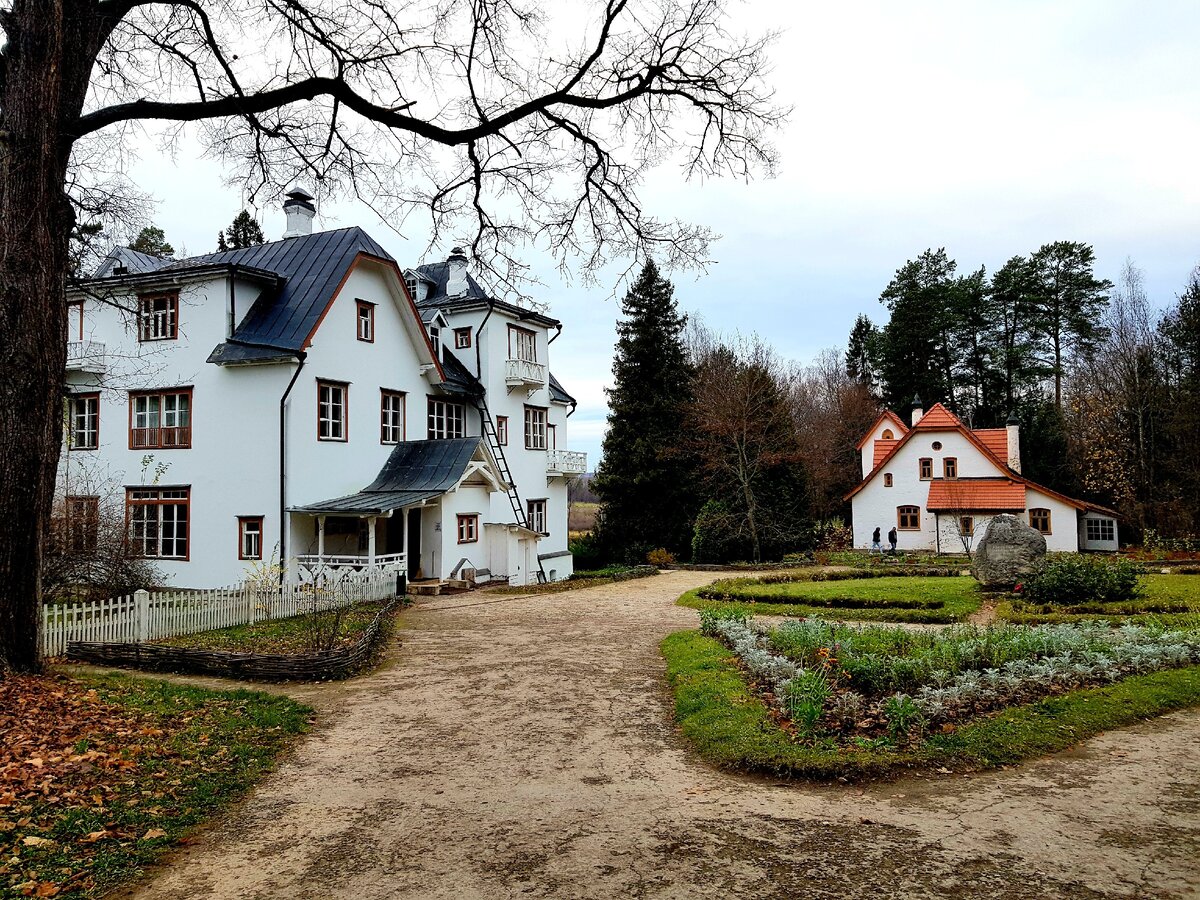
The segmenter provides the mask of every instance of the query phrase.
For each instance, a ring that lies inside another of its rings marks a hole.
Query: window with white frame
[[[178,339],[178,327],[179,294],[175,293],[139,297],[137,315],[138,339],[142,342]]]
[[[435,360],[440,359],[440,328],[435,324],[430,324],[428,331]]]
[[[126,500],[131,543],[135,554],[142,557],[187,560],[189,553],[189,513],[190,487],[160,488],[140,488],[127,488]]]
[[[478,530],[479,514],[461,514],[457,516],[457,526],[458,544],[478,542]]]
[[[264,516],[238,516],[239,560],[262,560]]]
[[[375,304],[362,300],[356,300],[357,340],[365,342],[373,342],[375,325]]]
[[[538,499],[527,501],[527,514],[528,526],[531,530],[544,534],[548,534],[547,525],[547,499]]]
[[[150,392],[130,392],[131,424],[129,449],[179,449],[191,447],[191,410],[192,388]]]
[[[557,426],[551,424],[547,426],[547,439],[548,449],[553,450],[557,449]]]
[[[420,298],[418,292],[418,282],[416,278],[409,276],[405,276],[405,284],[411,298],[414,302],[418,302]]]
[[[69,450],[90,450],[97,449],[99,445],[99,411],[100,397],[99,393],[73,394],[68,402],[70,437]]]
[[[318,439],[324,441],[346,441],[348,432],[348,416],[347,411],[348,385],[344,383],[317,380],[318,398],[317,409]]]
[[[1115,521],[1107,518],[1085,518],[1086,540],[1092,542],[1113,542],[1115,538]]]
[[[509,350],[510,358],[531,362],[537,362],[536,343],[536,333],[529,330],[509,325]]]
[[[502,446],[507,446],[509,439],[509,420],[507,416],[496,416],[496,423],[497,441]]]
[[[428,418],[427,437],[432,440],[460,438],[465,436],[465,407],[461,404],[433,398],[428,398]]]
[[[385,444],[395,444],[405,440],[405,396],[403,392],[381,389],[381,432],[380,443]]]
[[[524,413],[524,423],[525,445],[527,449],[543,450],[547,449],[547,409],[539,407],[526,406]]]
[[[455,349],[461,349],[471,348],[472,344],[472,329],[469,327],[460,327],[454,329]]]

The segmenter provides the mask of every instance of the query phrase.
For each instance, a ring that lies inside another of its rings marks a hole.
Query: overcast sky
[[[824,347],[844,346],[847,332],[860,311],[883,321],[878,296],[896,268],[928,247],[945,246],[962,270],[997,266],[1052,240],[1084,240],[1096,249],[1099,274],[1115,280],[1127,256],[1143,269],[1152,300],[1161,307],[1171,300],[1200,258],[1200,2],[1053,1],[796,3],[755,1],[733,6],[746,30],[781,29],[772,79],[782,102],[795,107],[790,124],[776,136],[782,166],[773,181],[688,184],[671,169],[660,170],[642,195],[649,212],[708,225],[724,237],[713,247],[714,264],[706,275],[682,274],[675,279],[679,304],[719,330],[760,331],[787,357],[807,361]],[[581,403],[570,427],[570,445],[598,461],[617,310],[610,286],[591,290],[563,282],[548,265],[539,274],[547,289],[538,293],[566,328],[552,349],[552,369]],[[172,160],[147,150],[130,174],[160,203],[154,218],[174,244],[193,254],[214,250],[216,234],[240,208],[238,192],[225,188],[220,166],[185,148]],[[365,208],[344,204],[323,210],[317,228],[361,224],[404,265],[416,264],[424,243],[400,239]],[[269,208],[258,212],[269,240],[282,235],[283,213]]]

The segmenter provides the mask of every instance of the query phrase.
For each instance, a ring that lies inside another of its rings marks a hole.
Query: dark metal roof
[[[458,484],[480,445],[480,437],[456,439],[401,442],[395,446],[376,479],[362,491],[348,496],[295,507],[294,511],[309,513],[359,513],[384,512],[410,505],[441,495]]]
[[[442,389],[451,393],[462,394],[472,397],[479,397],[484,394],[485,390],[474,374],[464,365],[452,351],[443,345],[441,354],[442,368],[446,379],[441,385]]]
[[[122,267],[129,273],[143,273],[155,271],[170,265],[174,260],[148,254],[133,250],[127,247],[114,247],[100,265],[92,277],[99,278],[112,276],[114,268]]]
[[[487,300],[487,294],[470,273],[466,273],[467,290],[466,294],[448,298],[446,292],[446,287],[449,276],[449,265],[447,261],[425,264],[418,266],[415,271],[426,278],[432,287],[422,304],[435,303],[449,299],[460,300],[470,299],[477,300]]]
[[[552,373],[548,373],[550,400],[575,405],[576,401],[565,389]]]
[[[362,229],[356,226],[256,245],[252,247],[195,257],[172,264],[167,270],[186,269],[193,266],[213,263],[232,264],[273,272],[283,279],[279,288],[262,292],[233,334],[236,341],[291,350],[300,350],[356,256],[364,253],[391,261],[392,257]],[[226,351],[236,355],[242,352],[218,347],[212,356],[224,358]]]

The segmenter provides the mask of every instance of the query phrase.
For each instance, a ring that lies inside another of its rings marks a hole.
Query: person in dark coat
[[[896,527],[894,525],[888,533],[888,539],[890,546],[890,552],[895,555],[897,548],[898,535]]]
[[[875,527],[872,537],[871,553],[877,552],[882,554],[881,537],[881,527]]]

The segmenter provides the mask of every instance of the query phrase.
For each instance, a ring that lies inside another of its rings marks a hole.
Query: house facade
[[[312,198],[294,191],[285,204],[288,226],[284,240],[173,262],[118,248],[69,298],[67,427],[59,478],[62,516],[95,516],[97,508],[123,507],[131,541],[177,587],[205,588],[238,583],[253,568],[275,560],[293,580],[330,570],[387,567],[416,579],[531,582],[564,578],[573,570],[567,543],[566,481],[587,468],[584,456],[567,450],[567,421],[575,403],[548,371],[549,349],[562,324],[548,316],[491,298],[466,272],[466,259],[457,250],[446,263],[405,269],[359,227],[311,233]],[[452,271],[458,279],[440,282],[423,271]]]
[[[870,549],[875,528],[879,528],[885,543],[890,529],[896,527],[899,549],[948,553],[969,553],[993,516],[1003,513],[1016,515],[1045,537],[1049,551],[1117,550],[1119,537],[1116,513],[1111,510],[1071,498],[1030,481],[1021,475],[1020,430],[1015,418],[999,429],[969,429],[939,402],[926,412],[915,402],[909,424],[892,411],[883,412],[858,444],[864,480],[846,497],[851,501],[855,547]]]

